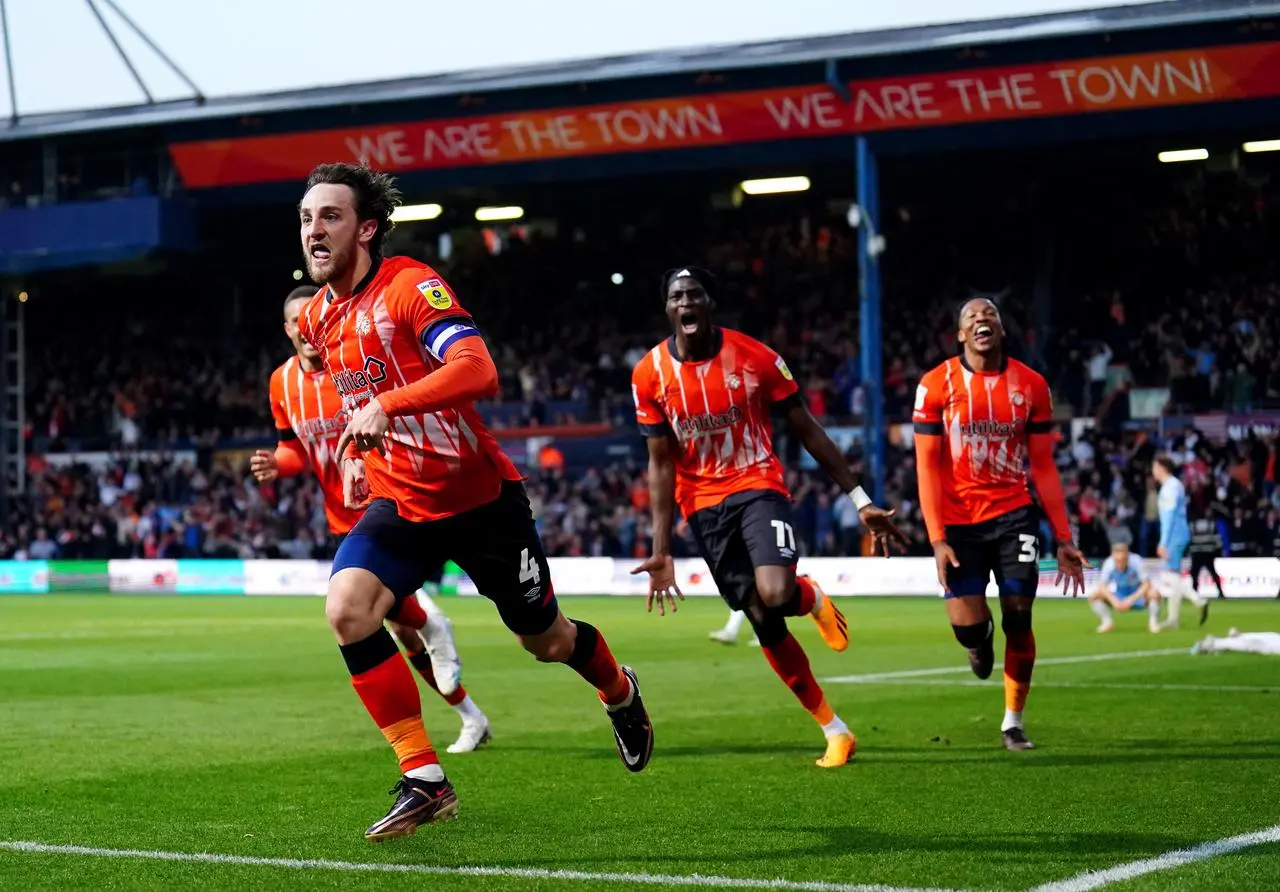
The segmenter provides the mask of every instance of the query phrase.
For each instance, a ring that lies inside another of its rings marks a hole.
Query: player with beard
[[[297,320],[301,309],[319,289],[303,285],[291,292],[284,303],[284,329],[296,352],[272,373],[269,386],[271,410],[277,428],[278,444],[274,451],[260,450],[250,460],[251,473],[261,483],[298,475],[310,469],[320,482],[329,531],[341,541],[358,522],[362,511],[345,506],[336,445],[348,419],[339,396],[317,353],[300,335]],[[460,683],[460,664],[450,621],[423,590],[403,602],[391,627],[421,677],[454,708],[463,721],[458,739],[448,747],[448,753],[469,753],[491,741],[490,723]],[[443,569],[441,563],[428,579],[438,583]]]
[[[1054,453],[1051,394],[1045,379],[1027,366],[1004,355],[1005,334],[998,309],[991,300],[980,298],[965,302],[958,313],[958,338],[962,351],[924,375],[917,390],[913,416],[921,507],[934,551],[938,575],[956,640],[968,650],[971,669],[981,679],[989,678],[994,665],[993,620],[986,599],[986,587],[993,574],[998,588],[1006,643],[1004,665],[1005,713],[1001,728],[1003,745],[1010,750],[1027,750],[1034,746],[1025,733],[1022,714],[1030,688],[1036,652],[1031,613],[1039,582],[1039,525],[1028,486],[1026,463],[1057,541],[1058,582],[1070,586],[1073,597],[1084,590],[1083,569],[1089,564],[1074,543]]]
[[[826,644],[836,651],[846,650],[849,640],[846,618],[813,580],[796,575],[798,553],[791,518],[791,498],[771,438],[771,410],[783,413],[802,444],[857,506],[861,518],[887,557],[891,540],[907,545],[892,521],[893,512],[876,508],[857,483],[841,452],[808,410],[783,359],[763,344],[741,333],[713,325],[715,279],[707,270],[690,266],[671,270],[664,276],[662,293],[673,334],[649,352],[633,370],[633,391],[640,432],[647,438],[653,526],[652,556],[632,572],[649,574],[648,609],[674,610],[679,593],[671,551],[671,530],[677,505],[688,524],[721,594],[732,609],[744,611],[771,666],[823,730],[827,749],[817,764],[827,769],[845,765],[857,750],[855,736],[831,708],[812,673],[807,655],[787,628],[786,617],[808,615],[815,621]]]
[[[344,498],[349,507],[373,496],[363,516],[337,550],[326,601],[326,613],[360,699],[396,753],[401,773],[391,810],[364,833],[373,841],[412,834],[419,826],[456,816],[458,800],[423,726],[420,699],[410,671],[383,622],[441,560],[453,559],[495,605],[504,623],[539,661],[566,663],[596,690],[612,723],[618,752],[628,770],[641,771],[650,759],[654,735],[633,670],[618,664],[600,632],[588,623],[566,619],[555,600],[549,568],[520,475],[483,422],[473,402],[498,392],[497,370],[474,321],[442,278],[429,266],[405,257],[382,257],[382,246],[401,196],[391,177],[358,165],[334,162],[313,169],[298,207],[302,250],[311,280],[325,286],[299,313],[299,334],[316,349],[351,416],[336,449],[343,462]]]

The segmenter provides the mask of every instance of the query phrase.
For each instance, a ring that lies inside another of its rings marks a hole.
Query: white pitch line
[[[321,870],[366,873],[391,873],[565,881],[735,889],[782,890],[788,892],[951,892],[951,890],[901,887],[876,884],[855,884],[835,882],[740,878],[710,875],[670,875],[639,873],[616,873],[545,869],[471,866],[446,866],[400,863],[369,863],[334,861],[322,859],[294,859],[203,853],[101,848],[72,845],[57,845],[26,841],[0,841],[0,849],[24,853],[217,864],[236,866],[256,866],[300,870]]]
[[[840,676],[822,679],[824,683],[839,684],[853,684],[904,678],[914,678],[953,674],[966,674],[972,671],[967,665],[897,671],[880,673]],[[1036,667],[1051,665],[1064,665],[1146,658],[1179,654],[1189,654],[1189,648],[1167,648],[1165,649],[1109,653],[1037,659]],[[1002,663],[995,663],[993,671],[1004,668]]]
[[[1156,691],[1201,692],[1216,693],[1280,693],[1280,684],[1269,686],[1171,684],[1063,682],[1053,682],[1035,681],[1035,689],[1049,688]],[[1003,681],[968,679],[955,680],[947,679],[886,679],[860,683],[870,685],[902,686],[977,687],[1002,687]]]
[[[1203,844],[1195,847],[1168,852],[1153,858],[1129,862],[1102,870],[1088,871],[1067,879],[1051,882],[1037,887],[1030,892],[1087,892],[1156,872],[1170,869],[1232,853],[1242,849],[1267,843],[1280,842],[1280,824],[1266,829]]]

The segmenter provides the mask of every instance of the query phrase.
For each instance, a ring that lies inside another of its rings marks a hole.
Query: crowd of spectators
[[[96,464],[34,465],[28,494],[0,535],[0,557],[65,558],[178,558],[327,557],[332,553],[319,488],[309,475],[259,487],[248,475],[243,454],[226,457],[204,449],[197,453],[122,457]],[[1168,436],[1142,430],[1115,437],[1096,428],[1062,440],[1057,457],[1079,543],[1089,556],[1104,556],[1112,544],[1122,542],[1151,557],[1159,534],[1150,464],[1159,450],[1173,454],[1190,495],[1193,515],[1218,519],[1227,556],[1280,555],[1280,492],[1276,485],[1277,437],[1249,435],[1242,440],[1214,441],[1192,428]],[[531,472],[528,490],[549,555],[636,557],[647,554],[651,536],[647,474],[639,463],[622,462],[573,474],[561,469]],[[851,505],[820,472],[791,470],[787,477],[796,502],[795,528],[802,555],[831,556],[863,553],[862,531]],[[913,454],[908,447],[890,446],[886,491],[915,556],[932,554],[919,509]],[[694,556],[694,545],[682,526],[674,544],[677,556]],[[1051,532],[1042,530],[1044,554],[1053,553]],[[849,457],[856,470],[862,465],[856,450]]]
[[[1280,233],[1280,193],[1267,181],[1194,173],[1117,192],[1088,171],[1089,185],[1064,179],[1060,190],[1094,189],[1110,203],[1104,215],[1088,201],[1070,201],[1047,216],[1045,196],[1017,188],[971,212],[970,226],[956,227],[955,211],[970,195],[941,199],[929,177],[915,177],[881,225],[890,248],[884,256],[883,389],[886,420],[905,420],[919,375],[956,349],[954,311],[960,298],[991,294],[1002,307],[1011,351],[1049,376],[1061,414],[1097,418],[1098,428],[1064,444],[1061,461],[1085,550],[1096,555],[1125,534],[1149,551],[1151,435],[1123,432],[1141,391],[1154,389],[1169,413],[1227,411],[1244,415],[1280,406],[1280,274],[1272,250]],[[306,556],[328,548],[316,485],[305,479],[259,489],[238,466],[213,461],[215,450],[264,444],[273,439],[265,389],[270,370],[288,354],[279,319],[280,295],[217,278],[179,303],[191,281],[157,274],[122,307],[92,277],[51,279],[48,288],[77,292],[76,313],[38,295],[27,308],[29,446],[32,453],[109,448],[124,456],[101,467],[36,467],[17,523],[7,524],[0,545],[6,552],[69,556]],[[857,421],[865,402],[859,346],[857,235],[837,202],[809,202],[780,210],[650,218],[645,226],[530,228],[453,241],[448,257],[413,228],[396,233],[392,248],[435,262],[484,325],[500,372],[505,426],[598,420],[630,425],[629,370],[665,332],[657,273],[673,262],[697,262],[719,273],[718,314],[722,323],[757,334],[787,358],[815,415],[830,423]],[[583,473],[535,472],[530,491],[552,554],[638,555],[648,544],[647,493],[641,466],[623,462]],[[1263,548],[1275,526],[1274,444],[1255,439],[1216,445],[1193,433],[1166,444],[1183,457],[1202,501],[1227,519],[1232,553]],[[856,517],[819,476],[799,469],[791,451],[799,537],[807,554],[851,554],[859,545]],[[890,446],[888,489],[917,552],[927,554],[909,447]],[[181,450],[182,460],[141,458],[138,449]]]

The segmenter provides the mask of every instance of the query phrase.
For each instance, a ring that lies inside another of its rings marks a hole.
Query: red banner
[[[1263,43],[898,77],[852,83],[847,103],[825,85],[741,92],[267,136],[173,144],[169,149],[185,185],[200,188],[304,179],[314,163],[359,159],[386,171],[422,170],[740,143],[1159,107],[1280,96],[1280,43]]]

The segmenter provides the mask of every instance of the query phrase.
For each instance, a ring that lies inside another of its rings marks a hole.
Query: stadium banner
[[[1265,42],[889,77],[848,83],[848,102],[825,84],[751,91],[715,93],[618,103],[170,144],[170,154],[186,188],[225,187],[304,179],[316,162],[340,160],[362,161],[385,171],[428,170],[839,135],[1265,98],[1280,95],[1280,42]]]
[[[106,563],[107,590],[123,594],[203,594],[324,596],[331,566],[328,561],[298,560],[113,560]],[[920,557],[856,558],[801,558],[798,570],[813,577],[827,593],[839,596],[940,596],[933,559]],[[647,593],[647,577],[630,574],[639,559],[555,557],[549,559],[557,596],[603,595],[638,596]],[[0,561],[0,594],[24,594],[93,589],[87,581],[103,579],[103,562],[56,562],[56,570],[47,561]],[[1227,598],[1274,598],[1280,591],[1280,557],[1220,558],[1216,563]],[[676,559],[676,579],[686,597],[719,595],[705,563],[698,559]],[[448,565],[442,593],[469,596],[478,595],[475,584],[455,565]],[[1062,597],[1054,562],[1041,560],[1038,593],[1042,597]],[[1099,581],[1098,561],[1085,575],[1088,589]],[[1149,559],[1143,562],[1150,576],[1159,572],[1159,562]],[[64,582],[51,586],[50,577],[78,580],[73,589]],[[1212,583],[1206,579],[1202,591],[1213,592]],[[988,595],[996,595],[994,580],[988,586]]]
[[[173,593],[177,591],[178,575],[178,562],[174,560],[121,559],[108,561],[108,590],[113,593],[147,594],[154,593]]]
[[[37,594],[49,592],[49,562],[42,560],[18,561],[5,560],[0,562],[0,594]]]
[[[194,559],[196,560],[177,560],[177,576],[176,591],[180,594],[245,594],[246,562],[241,560]]]
[[[108,561],[72,560],[55,560],[49,562],[49,575],[48,590],[55,593],[66,592],[102,591],[108,589],[110,578]]]

